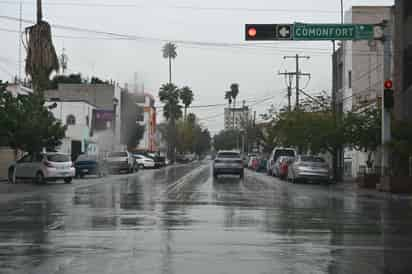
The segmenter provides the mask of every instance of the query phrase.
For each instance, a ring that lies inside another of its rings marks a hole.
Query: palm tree
[[[180,99],[181,99],[184,106],[184,120],[186,120],[187,114],[187,109],[192,103],[194,99],[194,95],[192,90],[189,87],[185,86],[180,91]]]
[[[236,99],[239,93],[239,85],[236,83],[232,83],[230,87],[230,89],[231,97],[233,98],[234,110],[236,107]],[[233,112],[233,128],[235,128],[235,109]]]
[[[175,161],[176,135],[176,120],[182,117],[182,107],[179,103],[180,94],[180,90],[174,85],[170,83],[162,85],[159,91],[159,96],[160,100],[164,105],[163,110],[163,114],[166,119],[169,123],[168,124],[168,155],[169,159],[173,162]]]
[[[169,84],[173,83],[172,82],[172,75],[171,60],[176,58],[177,56],[176,47],[177,49],[176,45],[170,42],[169,42],[165,44],[162,49],[163,54],[163,58],[168,58],[169,62]]]
[[[231,91],[226,91],[225,94],[225,99],[228,100],[228,105],[229,109],[230,109],[232,102],[232,96]]]
[[[50,79],[49,78],[53,71],[58,71],[59,67],[59,63],[55,49],[53,44],[50,24],[43,20],[42,7],[42,0],[37,0],[37,21],[35,25],[27,27],[25,31],[26,35],[26,39],[28,42],[26,50],[27,50],[27,54],[25,66],[26,73],[30,76],[33,84],[33,88],[35,92],[42,94],[49,84]]]

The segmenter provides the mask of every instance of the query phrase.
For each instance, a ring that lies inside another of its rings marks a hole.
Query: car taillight
[[[44,165],[48,167],[53,167],[53,165],[48,161],[44,161]]]

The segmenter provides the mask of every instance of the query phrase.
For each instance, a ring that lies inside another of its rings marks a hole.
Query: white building
[[[48,100],[45,105],[51,108],[50,110],[53,114],[55,118],[60,120],[63,124],[67,126],[66,137],[62,140],[62,144],[59,149],[60,152],[70,154],[74,156],[84,153],[97,154],[98,151],[95,142],[91,139],[92,127],[92,119],[93,111],[97,108],[86,101],[78,100],[66,100],[52,101]]]
[[[337,100],[343,112],[360,110],[367,105],[379,105],[383,90],[384,77],[383,68],[384,54],[382,42],[373,40],[369,41],[345,41],[338,53],[338,77],[337,81],[338,89],[338,93]],[[380,23],[384,20],[388,20],[390,29],[394,27],[393,22],[394,18],[392,6],[354,6],[346,13],[345,22],[349,24],[376,24]],[[366,166],[368,153],[348,149],[345,153],[345,169],[346,175],[350,175],[355,178],[361,166]],[[374,162],[379,164],[379,152],[374,157]]]

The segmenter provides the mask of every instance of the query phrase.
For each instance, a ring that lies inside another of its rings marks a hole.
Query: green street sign
[[[369,40],[374,39],[374,25],[368,24],[307,24],[295,23],[293,29],[293,40]]]

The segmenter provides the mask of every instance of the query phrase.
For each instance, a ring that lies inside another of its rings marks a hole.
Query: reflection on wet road
[[[292,185],[263,175],[248,172],[244,180],[233,177],[212,178],[208,164],[194,169],[194,165],[162,170],[146,170],[134,176],[114,177],[111,181],[46,188],[32,196],[3,205],[0,210],[0,273],[202,273],[412,273],[412,203],[410,199],[398,199],[364,195],[333,186],[307,185]]]

